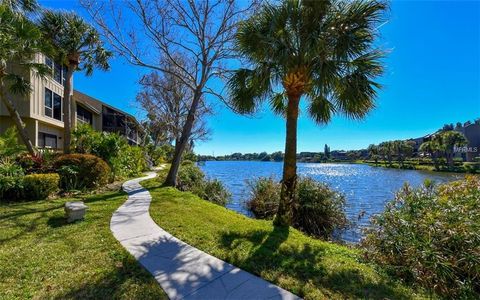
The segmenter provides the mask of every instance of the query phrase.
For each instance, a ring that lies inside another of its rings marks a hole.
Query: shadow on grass
[[[47,222],[47,225],[52,228],[56,228],[64,226],[69,224],[64,216],[53,216],[55,217],[50,217]]]
[[[127,254],[122,254],[114,264],[114,266],[110,267],[108,272],[103,273],[100,277],[93,277],[86,281],[77,284],[76,286],[68,287],[63,294],[58,294],[52,297],[52,299],[118,299],[122,298],[127,299],[168,299],[163,292],[158,286],[158,284],[146,270],[142,268],[134,258]]]
[[[226,233],[221,236],[221,245],[232,253],[229,262],[239,267],[258,275],[268,275],[269,280],[280,284],[280,278],[284,279],[288,277],[301,281],[300,289],[291,291],[302,297],[306,294],[305,286],[308,282],[323,292],[329,291],[340,294],[345,298],[382,299],[386,298],[395,299],[409,299],[410,297],[395,289],[395,284],[387,278],[373,282],[362,274],[360,270],[350,266],[339,257],[338,265],[323,264],[324,260],[329,259],[328,255],[336,255],[325,252],[326,248],[309,244],[295,245],[285,242],[289,237],[289,227],[273,227],[272,231],[262,230],[254,230],[241,233]],[[246,241],[254,245],[247,257],[243,256],[235,256],[235,249]]]

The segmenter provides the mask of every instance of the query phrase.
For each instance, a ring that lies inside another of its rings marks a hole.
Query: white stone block
[[[74,221],[83,219],[85,215],[86,211],[88,207],[81,201],[78,201],[74,202],[66,202],[64,208],[68,224],[69,223],[74,222]]]

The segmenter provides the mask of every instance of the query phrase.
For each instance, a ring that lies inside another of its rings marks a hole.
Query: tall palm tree
[[[296,178],[297,122],[299,112],[299,105],[302,97],[308,99],[307,113],[316,123],[325,124],[329,122],[334,114],[342,114],[355,119],[363,118],[374,106],[374,100],[379,84],[372,80],[383,72],[381,60],[383,52],[373,46],[377,31],[377,27],[387,6],[384,2],[357,0],[349,1],[285,0],[278,4],[265,3],[259,11],[247,20],[239,25],[236,42],[238,50],[244,57],[249,68],[242,68],[234,72],[228,83],[231,103],[241,113],[252,113],[262,100],[269,99],[273,110],[286,117],[286,141],[280,204],[275,221],[276,225],[287,225],[292,223]]]
[[[448,165],[451,169],[454,165],[453,159],[455,154],[455,147],[462,147],[468,144],[468,141],[462,133],[455,131],[451,130],[444,132],[440,133],[441,145],[443,151]]]
[[[34,1],[0,1],[0,100],[5,106],[14,122],[21,139],[31,155],[35,154],[36,150],[25,129],[25,125],[11,98],[13,94],[28,95],[31,89],[29,78],[25,78],[25,74],[29,74],[33,70],[37,76],[45,76],[49,70],[45,65],[35,63],[35,54],[47,50],[44,44],[41,33],[37,26],[27,19],[24,13],[33,11]]]
[[[424,142],[420,145],[419,150],[419,151],[424,153],[428,153],[433,162],[435,170],[439,170],[438,157],[437,157],[441,147],[438,141],[439,140],[434,138],[432,139]]]
[[[0,5],[4,5],[8,7],[14,12],[22,14],[28,13],[35,12],[37,11],[39,7],[37,1],[35,0],[0,0]]]
[[[40,26],[46,37],[56,49],[57,54],[55,58],[66,66],[67,70],[66,79],[64,90],[64,103],[63,107],[64,127],[64,153],[70,153],[71,132],[72,126],[75,122],[75,115],[73,109],[74,105],[73,101],[73,74],[77,71],[85,71],[87,77],[93,73],[94,68],[99,68],[103,70],[109,70],[109,65],[108,61],[112,54],[105,49],[97,31],[94,27],[87,23],[79,16],[73,12],[55,11],[46,10],[43,14],[39,22]]]
[[[367,149],[368,152],[371,160],[372,158],[375,162],[375,165],[379,164],[378,163],[379,151],[379,147],[377,145],[371,144],[370,144]]]

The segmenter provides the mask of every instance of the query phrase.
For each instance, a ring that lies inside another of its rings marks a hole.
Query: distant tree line
[[[417,147],[416,142],[412,140],[408,140],[404,141],[400,140],[390,141],[383,142],[377,145],[372,144],[368,148],[369,159],[373,160],[376,166],[381,160],[387,166],[392,167],[395,161],[401,169],[405,167],[405,160],[413,158],[424,158],[431,159],[436,170],[440,170],[442,166],[451,169],[454,167],[455,148],[465,146],[468,142],[464,135],[460,132],[453,130],[453,125],[445,125],[441,130],[425,139],[422,144]]]
[[[366,149],[358,150],[349,150],[351,151],[335,150],[331,151],[329,145],[324,145],[324,152],[299,152],[296,157],[298,162],[310,162],[314,163],[325,162],[348,161],[353,161],[361,159],[368,159],[368,154]],[[217,156],[209,155],[198,155],[197,158],[200,161],[272,161],[281,162],[284,158],[284,153],[280,151],[270,153],[265,152],[255,153],[247,153],[243,154],[238,152],[228,155]]]

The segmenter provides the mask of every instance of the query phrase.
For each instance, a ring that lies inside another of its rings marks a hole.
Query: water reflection
[[[361,237],[361,229],[369,225],[369,220],[372,215],[383,211],[386,202],[392,199],[395,191],[401,188],[405,182],[409,182],[412,186],[420,186],[427,177],[437,182],[444,182],[460,178],[462,175],[455,174],[439,173],[411,170],[403,170],[379,168],[358,164],[315,164],[299,163],[297,172],[301,176],[307,176],[327,184],[336,190],[346,194],[346,212],[349,219],[357,224],[343,233],[341,238],[348,242],[357,242]],[[277,180],[281,179],[282,163],[272,162],[227,161],[225,162],[207,162],[201,167],[208,177],[217,179],[223,182],[232,194],[232,202],[227,205],[228,208],[249,216],[253,215],[245,208],[245,201],[248,197],[248,190],[246,181],[256,178],[273,176]],[[357,217],[363,213],[362,219]]]

